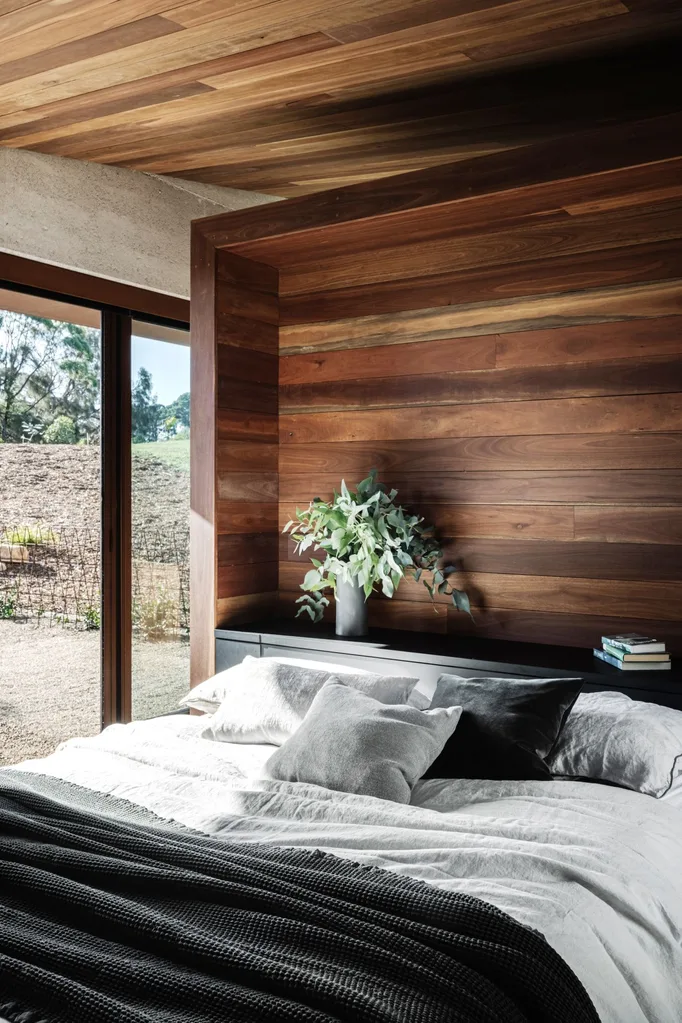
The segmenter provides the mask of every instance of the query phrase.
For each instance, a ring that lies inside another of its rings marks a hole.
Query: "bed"
[[[272,746],[211,741],[201,736],[206,724],[202,716],[176,715],[151,721],[112,726],[95,738],[70,740],[45,760],[27,762],[8,772],[12,779],[67,803],[77,793],[88,793],[106,813],[106,805],[132,807],[173,829],[204,835],[212,842],[257,849],[314,851],[421,882],[432,889],[475,897],[543,936],[584,986],[602,1023],[678,1023],[682,1016],[682,873],[679,868],[682,845],[682,797],[679,789],[662,799],[616,787],[561,779],[548,781],[489,781],[433,778],[416,783],[409,805],[263,777],[263,768]]]

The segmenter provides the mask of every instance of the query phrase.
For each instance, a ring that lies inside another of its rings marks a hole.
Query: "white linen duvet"
[[[177,716],[125,726],[114,725],[95,738],[67,741],[49,758],[23,763],[21,770],[54,776],[137,803],[164,818],[230,841],[315,848],[405,874],[437,886],[476,895],[543,933],[585,984],[603,1023],[680,1023],[682,1016],[682,811],[651,797],[611,787],[575,782],[514,782],[435,780],[417,783],[410,806],[298,784],[261,780],[259,774],[273,747],[221,743],[198,738],[206,719]]]

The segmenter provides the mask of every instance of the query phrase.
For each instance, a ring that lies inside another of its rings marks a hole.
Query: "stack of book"
[[[594,648],[594,655],[604,661],[622,670],[665,670],[671,667],[670,655],[666,652],[664,643],[658,641],[654,638],[632,633],[628,634],[602,637],[602,649]]]

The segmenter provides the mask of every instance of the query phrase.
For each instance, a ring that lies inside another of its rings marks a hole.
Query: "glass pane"
[[[155,327],[134,321],[132,343],[132,564],[133,598],[132,689],[133,719],[146,718],[176,710],[178,701],[189,688],[189,527],[190,505],[189,446],[189,407],[190,373],[188,332]]]
[[[99,312],[8,291],[0,291],[0,763],[6,764],[49,754],[58,743],[73,736],[95,734],[101,727],[100,560],[101,475],[100,470],[100,341]]]

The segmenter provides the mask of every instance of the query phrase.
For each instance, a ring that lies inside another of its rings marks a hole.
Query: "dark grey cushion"
[[[294,734],[270,757],[265,766],[266,775],[278,780],[312,783],[332,789],[372,796],[402,803],[409,802],[412,787],[438,755],[456,728],[462,709],[453,706],[425,711],[406,705],[387,705],[350,686],[340,679],[332,678],[317,693],[303,722]]]
[[[549,779],[551,775],[545,761],[558,737],[583,684],[581,679],[513,679],[484,677],[468,678],[444,674],[439,679],[431,707],[461,706],[463,710],[455,741],[448,742],[443,751],[427,772],[427,777],[499,779]]]

